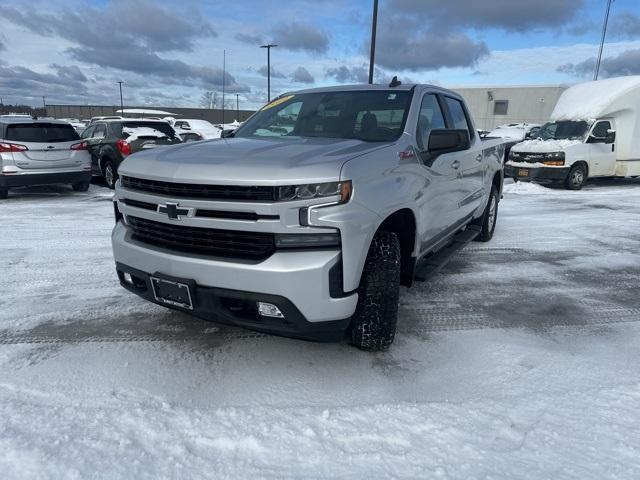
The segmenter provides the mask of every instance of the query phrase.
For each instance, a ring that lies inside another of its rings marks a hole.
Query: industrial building
[[[66,118],[89,119],[94,116],[115,116],[119,115],[120,106],[113,105],[109,106],[101,105],[72,105],[46,104],[46,115],[56,118]],[[223,123],[223,113],[221,109],[187,108],[179,108],[160,106],[133,106],[127,105],[125,109],[152,109],[170,112],[177,119],[181,118],[202,119],[215,124]],[[235,108],[225,110],[224,115],[224,123],[230,123],[237,120],[242,122],[254,113],[254,111],[246,110],[236,110]],[[127,115],[125,116],[132,117],[138,115]]]
[[[470,109],[478,129],[491,130],[499,125],[510,123],[529,123],[544,124],[548,119],[560,96],[568,87],[567,85],[550,85],[546,86],[508,86],[456,87],[451,88],[464,97]]]

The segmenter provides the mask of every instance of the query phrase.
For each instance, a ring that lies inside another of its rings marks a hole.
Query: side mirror
[[[470,148],[470,139],[468,130],[462,129],[435,129],[430,132],[428,143],[428,147],[426,151],[422,152],[422,160],[430,167],[437,157],[443,154],[466,150]]]
[[[611,129],[609,129],[608,131],[607,129],[607,134],[605,143],[609,144],[614,143],[616,136],[616,131]]]

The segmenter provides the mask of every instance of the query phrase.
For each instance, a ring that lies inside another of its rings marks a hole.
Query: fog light
[[[281,318],[284,318],[284,316],[278,307],[272,304],[263,302],[257,302],[258,307],[258,311],[261,316]]]
[[[132,277],[130,273],[124,272],[123,274],[123,278],[125,282],[131,285],[135,285],[134,284]]]

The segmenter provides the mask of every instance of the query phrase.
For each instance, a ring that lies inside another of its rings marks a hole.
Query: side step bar
[[[414,278],[417,281],[425,281],[432,276],[441,270],[453,255],[478,236],[481,230],[481,226],[471,225],[464,230],[456,234],[448,245],[439,250],[434,254],[420,261],[417,266]]]

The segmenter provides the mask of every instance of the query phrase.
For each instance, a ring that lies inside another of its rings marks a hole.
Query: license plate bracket
[[[188,310],[193,310],[194,303],[192,293],[193,289],[191,284],[192,282],[163,278],[153,275],[150,279],[151,284],[156,301],[172,306],[182,308]]]

